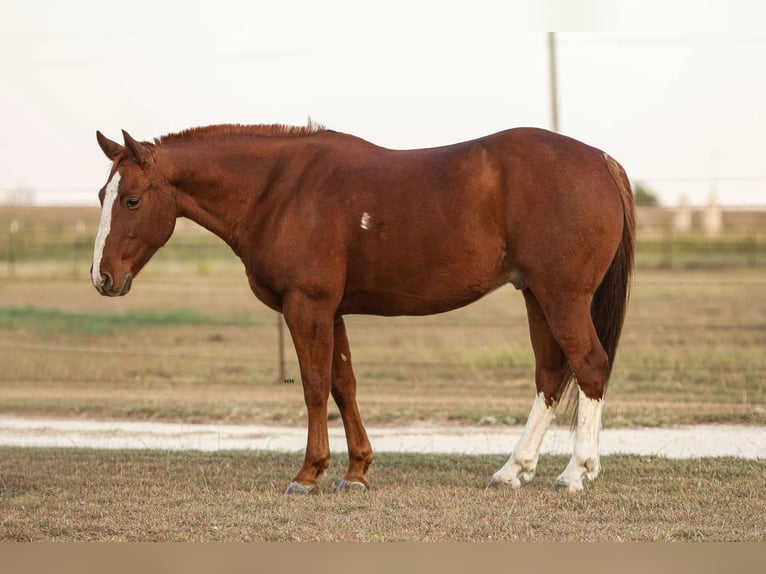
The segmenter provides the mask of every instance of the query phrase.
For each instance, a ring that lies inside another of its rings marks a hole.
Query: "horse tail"
[[[604,154],[607,167],[618,188],[623,207],[623,228],[621,240],[609,268],[595,292],[591,302],[591,315],[598,337],[608,357],[608,364],[605,383],[605,391],[610,377],[626,314],[634,268],[636,214],[634,198],[626,172],[620,164],[608,155]],[[572,426],[576,426],[577,400],[576,385],[569,385],[575,376],[568,367],[560,388],[566,397],[565,416],[572,414]]]
[[[599,338],[608,356],[607,383],[609,378],[623,327],[627,309],[634,266],[636,215],[635,204],[629,180],[625,171],[619,163],[608,155],[604,154],[607,166],[618,187],[623,206],[624,223],[621,241],[611,264],[595,293],[591,305],[591,315]]]

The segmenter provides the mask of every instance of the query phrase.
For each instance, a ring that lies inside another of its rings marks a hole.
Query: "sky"
[[[0,200],[19,190],[33,190],[36,203],[98,205],[97,192],[107,179],[108,163],[94,140],[97,128],[117,141],[123,128],[142,141],[194,126],[218,123],[306,123],[308,116],[332,129],[360,136],[379,145],[400,149],[448,144],[519,126],[551,127],[548,32],[555,31],[560,132],[607,151],[625,166],[632,180],[648,186],[669,207],[685,198],[692,205],[707,205],[712,195],[723,205],[766,205],[766,31],[766,8],[754,0],[650,0],[420,1],[197,1],[132,0],[128,2],[3,0],[0,10]]]

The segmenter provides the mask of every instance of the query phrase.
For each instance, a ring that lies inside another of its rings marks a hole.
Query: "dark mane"
[[[200,140],[226,136],[295,136],[308,135],[326,130],[324,126],[309,119],[307,126],[294,126],[279,124],[245,125],[235,124],[225,124],[191,128],[175,133],[168,134],[155,139],[154,144],[159,145],[182,141]]]

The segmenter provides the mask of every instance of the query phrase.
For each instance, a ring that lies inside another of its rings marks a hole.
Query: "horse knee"
[[[331,385],[331,377],[320,373],[310,374],[302,374],[302,385],[305,402],[308,407],[319,407],[326,403],[330,395]]]

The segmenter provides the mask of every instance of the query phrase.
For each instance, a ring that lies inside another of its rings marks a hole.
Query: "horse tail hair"
[[[635,204],[630,182],[624,169],[619,163],[608,155],[604,154],[607,167],[616,184],[622,201],[624,222],[621,240],[609,268],[595,292],[591,302],[591,315],[598,337],[608,357],[608,363],[605,384],[605,391],[609,381],[627,310],[634,267],[636,215]],[[565,416],[572,415],[572,428],[576,425],[578,394],[575,390],[577,385],[570,385],[575,377],[568,365],[561,386],[561,396],[566,395]]]
[[[605,154],[607,166],[618,187],[623,206],[624,223],[621,241],[609,269],[595,293],[591,305],[591,315],[599,338],[608,356],[607,383],[610,375],[622,331],[627,310],[634,267],[636,220],[635,204],[630,183],[624,169],[616,160]]]

